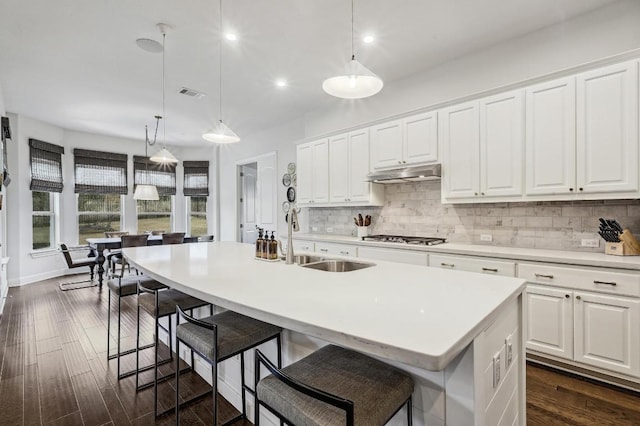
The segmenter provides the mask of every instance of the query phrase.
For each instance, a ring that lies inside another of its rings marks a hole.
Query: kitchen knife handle
[[[595,284],[608,285],[613,286],[617,286],[617,283],[615,282],[611,282],[595,280],[592,282]]]
[[[549,274],[544,274],[536,273],[534,274],[536,278],[542,278],[553,279],[554,277],[553,275]]]

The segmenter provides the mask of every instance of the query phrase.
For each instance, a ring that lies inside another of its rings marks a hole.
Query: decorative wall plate
[[[282,209],[284,213],[288,213],[290,209],[290,203],[286,201],[282,203]]]
[[[295,173],[291,175],[291,185],[295,187],[297,186],[297,174]]]
[[[287,169],[289,174],[292,174],[296,172],[296,164],[292,162],[288,164],[288,169]]]
[[[289,187],[291,184],[291,178],[290,174],[286,173],[283,175],[282,182],[285,187]]]
[[[293,187],[289,187],[287,190],[287,200],[291,203],[295,202],[296,197],[296,193],[294,188]]]

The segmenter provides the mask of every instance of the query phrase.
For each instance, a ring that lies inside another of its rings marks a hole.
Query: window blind
[[[209,196],[209,191],[208,185],[209,179],[209,161],[183,161],[184,173],[184,196]]]
[[[29,139],[30,153],[31,180],[30,187],[31,191],[54,192],[62,192],[63,186],[61,158],[64,153],[64,147],[34,139]]]
[[[125,154],[120,154],[81,149],[74,149],[74,163],[75,193],[123,194],[128,194],[127,179],[127,164],[128,156]]]
[[[175,165],[158,163],[150,161],[148,157],[134,156],[134,183],[136,186],[140,184],[155,185],[159,195],[176,195],[176,170]]]

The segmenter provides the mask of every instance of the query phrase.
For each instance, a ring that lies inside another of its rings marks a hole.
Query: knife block
[[[640,255],[640,244],[627,228],[619,236],[621,242],[605,242],[605,254],[624,256],[633,256]]]

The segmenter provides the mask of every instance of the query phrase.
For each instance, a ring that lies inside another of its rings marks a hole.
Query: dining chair
[[[163,245],[172,244],[182,244],[184,241],[185,232],[178,232],[176,233],[171,233],[163,234],[162,237],[162,243]]]
[[[97,285],[98,284],[93,282],[94,274],[94,269],[97,265],[96,261],[97,257],[74,258],[71,256],[71,252],[87,252],[88,256],[91,256],[91,248],[87,246],[81,246],[69,248],[65,243],[60,243],[60,249],[66,262],[68,268],[72,269],[76,268],[89,267],[90,271],[90,279],[66,283],[60,283],[59,286],[62,291],[73,290]],[[80,286],[77,285],[83,283],[87,283],[86,285]]]
[[[122,277],[124,274],[124,270],[126,266],[130,273],[130,267],[126,260],[122,255],[121,251],[120,253],[115,253],[107,257],[108,265],[111,265],[111,276],[117,276]],[[121,237],[121,248],[147,246],[148,235],[144,234],[139,235],[125,235]],[[116,269],[117,265],[121,265],[120,273],[116,273]]]

